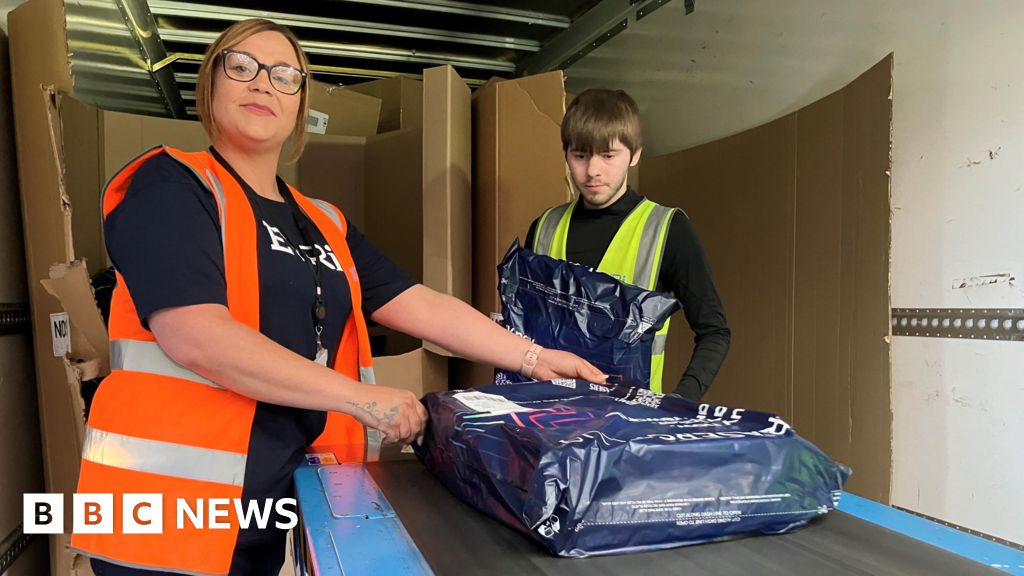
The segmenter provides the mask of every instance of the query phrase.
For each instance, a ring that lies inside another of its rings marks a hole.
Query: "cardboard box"
[[[282,178],[296,186],[300,191],[316,191],[311,193],[342,208],[347,219],[362,231],[365,227],[364,222],[365,205],[364,198],[364,173],[366,138],[360,137],[324,135],[311,138],[298,162],[279,164],[278,173]],[[323,166],[330,166],[331,170],[325,170]]]
[[[423,107],[431,112],[424,122],[422,183],[423,191],[423,227],[427,232],[423,249],[423,276],[424,284],[438,291],[452,295],[466,302],[472,302],[472,220],[471,163],[472,145],[470,91],[449,66],[427,69],[424,74],[426,86],[423,96]],[[428,345],[435,353],[441,351]]]
[[[492,80],[475,92],[472,99],[473,131],[472,205],[473,209],[473,265],[472,300],[475,308],[487,315],[501,310],[497,289],[497,265],[516,237],[524,241],[530,225],[546,208],[571,200],[571,188],[561,144],[560,129],[566,98],[562,72],[556,71],[513,80]],[[493,382],[493,367],[461,362],[453,374],[453,387],[464,388]]]
[[[401,355],[378,357],[374,359],[375,375],[379,383],[388,386],[408,390],[420,397],[427,393],[444,391],[448,389],[448,358],[422,348]]]
[[[22,494],[32,492],[42,492],[44,488],[42,457],[32,354],[31,330],[12,330],[10,326],[0,327],[0,451],[6,464],[0,468],[0,539],[4,539],[19,529],[22,523]],[[6,33],[0,30],[0,271],[0,311],[8,305],[27,306],[28,298],[25,277],[25,256],[19,210],[15,139],[12,111],[8,44]],[[47,541],[38,537],[17,558],[4,573],[11,576],[46,573],[48,564]]]
[[[375,97],[383,102],[380,112],[380,118],[375,133],[382,133],[421,126],[423,121],[424,95],[422,82],[403,76],[391,77],[357,84],[347,87],[350,91]]]
[[[46,491],[71,493],[76,483],[81,440],[77,427],[82,415],[76,412],[68,386],[65,359],[53,357],[49,325],[50,315],[63,311],[56,299],[46,293],[39,280],[46,278],[51,264],[71,262],[75,257],[65,230],[70,229],[70,210],[62,183],[62,175],[53,151],[49,134],[52,126],[48,114],[50,96],[39,89],[45,84],[68,92],[72,87],[68,64],[62,3],[37,0],[20,5],[8,15],[15,125],[18,147],[19,182],[25,238],[40,237],[42,241],[26,242],[26,260],[32,323],[35,327],[33,338]],[[63,535],[50,538],[51,570],[53,574],[71,574],[73,557],[66,549],[68,537]]]
[[[411,391],[419,398],[430,392],[441,392],[449,389],[449,363],[459,358],[450,358],[433,352],[425,348],[419,348],[403,354],[374,358],[375,375],[379,384]],[[385,444],[380,451],[380,460],[385,461],[414,458],[411,448]]]
[[[556,71],[535,76],[489,83],[475,93],[472,101],[473,121],[473,260],[474,264],[473,301],[476,308],[486,314],[501,311],[497,290],[497,265],[515,238],[524,239],[531,223],[547,208],[571,200],[571,191],[560,136],[561,119],[564,114],[565,92],[562,72]]]
[[[416,280],[433,289],[469,302],[471,297],[470,122],[470,96],[468,87],[450,66],[425,70],[423,83],[408,79],[382,81],[384,86],[395,86],[395,90],[382,90],[382,109],[403,120],[399,129],[363,138],[311,138],[303,157],[293,168],[281,170],[295,175],[298,187],[343,207],[346,215],[374,245]],[[385,355],[403,354],[424,346],[438,354],[450,355],[441,348],[382,327],[372,327],[372,334],[383,336]],[[428,110],[426,123],[413,122],[423,110]],[[418,95],[423,102],[410,106],[410,95]],[[331,170],[324,170],[325,162],[330,162]]]
[[[345,88],[315,81],[310,81],[310,117],[306,128],[310,133],[346,136],[369,136],[377,133],[382,103],[381,99]]]
[[[639,190],[655,201],[686,209],[705,247],[732,331],[732,349],[707,399],[711,402],[777,412],[833,458],[853,467],[848,490],[882,503],[889,501],[891,469],[891,429],[889,340],[889,166],[891,55],[840,91],[776,121],[712,143],[641,161],[644,186]],[[666,378],[677,379],[688,362],[693,340],[684,317],[674,320],[666,355]]]

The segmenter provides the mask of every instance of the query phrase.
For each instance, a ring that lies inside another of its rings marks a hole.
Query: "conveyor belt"
[[[1005,573],[836,510],[794,534],[749,538],[640,554],[574,559],[553,557],[526,537],[472,509],[451,495],[417,460],[367,464],[372,475],[431,568],[439,576],[489,576],[529,574],[560,576],[651,576],[669,574],[692,576],[743,576],[802,575],[855,576],[878,575],[964,576],[979,575],[1005,576]]]

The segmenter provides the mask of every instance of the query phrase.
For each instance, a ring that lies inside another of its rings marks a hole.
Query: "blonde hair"
[[[567,152],[570,148],[585,154],[596,154],[608,151],[613,141],[617,139],[634,155],[642,146],[642,138],[637,103],[623,90],[587,89],[571,101],[565,113],[561,127],[561,135],[563,150]]]
[[[301,100],[295,124],[291,136],[291,149],[288,158],[289,162],[297,160],[303,150],[307,138],[305,129],[309,110],[309,61],[294,33],[288,28],[266,19],[248,19],[237,22],[224,30],[208,48],[198,73],[196,89],[196,99],[197,113],[202,124],[211,141],[215,141],[219,135],[219,130],[213,117],[213,96],[214,78],[222,57],[221,52],[237,45],[253,35],[269,31],[276,32],[285,37],[293,47],[301,70],[307,75],[299,95]]]

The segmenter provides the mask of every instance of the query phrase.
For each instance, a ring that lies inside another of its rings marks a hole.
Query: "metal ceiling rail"
[[[250,18],[266,18],[288,27],[318,29],[342,32],[422,39],[535,52],[540,49],[540,42],[527,39],[390,24],[385,24],[342,19],[231,7],[200,4],[170,0],[150,0],[149,6],[154,15],[226,21],[238,21]]]
[[[517,22],[563,29],[568,28],[571,23],[570,18],[554,14],[496,6],[471,3],[452,0],[332,0],[336,2],[341,2],[372,5],[433,12],[448,14],[457,14],[490,19]]]
[[[152,67],[153,63],[163,60],[167,56],[156,21],[145,0],[115,0],[128,30],[138,46],[140,55],[144,58],[149,72],[172,117],[183,119],[186,115],[186,111],[171,70],[157,70]]]
[[[656,6],[660,6],[666,3],[660,0],[603,0],[579,17],[569,28],[561,32],[543,46],[542,50],[520,61],[519,71],[521,75],[535,74],[551,70],[567,68],[591,51],[628,27],[630,20],[635,21],[639,14],[646,14]]]
[[[153,63],[167,57],[155,21],[144,0],[76,0],[66,4],[67,45],[77,91],[88,95],[82,99],[95,104],[112,107],[127,105],[125,100],[108,103],[105,97],[106,92],[117,92],[123,79],[134,80],[131,96],[150,100],[141,105],[149,112],[154,103],[161,103],[163,116],[184,117],[185,110],[173,78],[168,71],[153,69]],[[149,94],[142,93],[148,86]]]
[[[128,78],[145,79],[149,77],[149,73],[144,69],[124,64],[116,63],[95,61],[79,57],[73,63],[75,70],[85,70],[123,78]],[[152,92],[152,95],[157,96],[157,92]],[[79,80],[76,76],[76,86]],[[91,77],[90,80],[96,80]],[[112,89],[117,86],[111,86]]]
[[[76,91],[85,91],[102,92],[106,95],[113,96],[136,97],[146,99],[153,104],[161,104],[160,100],[156,98],[153,91],[150,87],[143,85],[134,86],[126,84],[122,84],[112,88],[109,83],[85,81],[81,81],[76,84]],[[184,94],[182,96],[184,100]]]
[[[69,30],[89,32],[100,34],[108,34],[114,36],[130,37],[130,33],[125,28],[122,23],[112,21],[93,16],[71,13],[66,14],[66,22]]]
[[[73,39],[68,39],[68,47],[76,56],[72,63],[73,68],[96,58],[106,58],[119,61],[119,66],[130,68],[142,76],[149,76],[148,64],[138,53],[127,47],[112,43]]]
[[[467,57],[415,50],[334,43],[318,41],[302,41],[301,45],[307,53],[320,55],[407,62],[414,63],[440,65],[450,65],[463,68],[510,72],[515,71],[515,64],[503,60]],[[207,46],[217,38],[218,33],[192,30],[165,30],[161,34],[163,40]]]

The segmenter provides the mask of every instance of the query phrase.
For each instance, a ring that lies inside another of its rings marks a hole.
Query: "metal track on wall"
[[[894,308],[892,312],[892,332],[894,336],[913,336],[922,337],[1009,341],[1024,342],[1024,309],[1004,308]]]
[[[105,109],[181,118],[194,116],[195,78],[206,47],[230,23],[249,18],[268,18],[295,30],[310,58],[314,77],[323,82],[342,85],[401,75],[419,78],[425,68],[451,64],[471,86],[481,85],[493,77],[511,77],[566,67],[626,28],[628,23],[647,16],[670,0],[489,0],[485,1],[427,0],[311,0],[289,4],[276,0],[208,0],[200,3],[175,0],[65,0],[69,54],[77,97]]]
[[[31,329],[28,305],[24,303],[0,303],[0,335],[4,335],[24,333],[28,333]]]
[[[944,526],[1003,545],[1017,550],[1024,551],[1024,544],[1017,543],[1012,541],[975,530],[919,512],[900,506],[893,504],[893,508]]]
[[[20,556],[32,543],[37,535],[23,533],[22,526],[20,523],[14,531],[3,540],[0,544],[0,574],[5,574],[10,567],[15,563]]]

